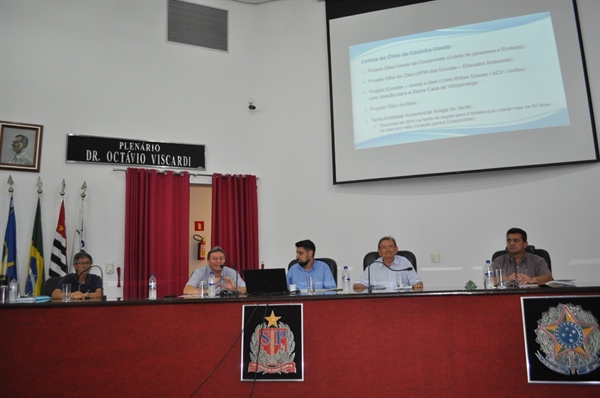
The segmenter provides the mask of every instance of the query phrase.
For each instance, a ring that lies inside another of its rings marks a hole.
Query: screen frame
[[[332,162],[333,185],[363,182],[428,177],[432,176],[451,175],[486,172],[493,171],[522,169],[554,166],[571,165],[600,162],[600,154],[590,86],[583,44],[580,21],[576,0],[571,0],[574,15],[579,51],[581,58],[583,81],[585,88],[593,142],[594,146],[593,151],[595,155],[594,159],[550,162],[535,164],[512,165],[505,167],[497,167],[439,171],[421,174],[386,176],[378,176],[354,179],[342,176],[338,171],[338,159],[341,155],[336,153],[336,119],[334,99],[334,80],[333,76],[330,22],[335,19],[392,8],[434,2],[434,0],[376,0],[369,2],[330,0],[326,1],[327,34],[328,48],[331,122]]]

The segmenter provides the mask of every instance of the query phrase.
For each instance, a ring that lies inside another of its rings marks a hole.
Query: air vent
[[[223,51],[228,51],[228,11],[175,0],[168,0],[168,34],[167,41],[172,42],[190,45]]]

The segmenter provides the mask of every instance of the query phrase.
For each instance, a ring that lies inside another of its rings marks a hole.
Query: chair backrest
[[[528,245],[525,250],[527,252],[534,254],[543,258],[546,262],[550,271],[551,272],[552,272],[551,265],[551,259],[549,254],[546,250],[542,249],[534,248],[536,247],[532,245]],[[507,254],[507,250],[503,250],[497,251],[492,255],[492,262],[498,257],[502,255]]]
[[[325,263],[329,266],[331,271],[333,275],[334,280],[336,283],[336,285],[338,285],[337,280],[337,265],[336,261],[330,258],[315,258],[315,260],[321,261]],[[299,261],[295,259],[290,262],[288,266],[288,270],[295,264]]]
[[[56,277],[51,277],[46,280],[45,285],[45,295],[50,296],[52,296],[52,294],[57,287],[62,277],[58,276],[59,277],[54,276]]]
[[[415,255],[411,251],[403,250],[397,251],[397,255],[404,257],[410,261],[415,271],[417,271],[417,260]],[[376,260],[380,256],[378,252],[374,251],[375,252],[370,252],[365,255],[363,261],[363,269],[365,269]]]

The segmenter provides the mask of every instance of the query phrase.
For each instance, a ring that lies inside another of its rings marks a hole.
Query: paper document
[[[546,286],[555,287],[572,286],[576,286],[573,279],[565,279],[563,280],[556,280],[550,281],[545,284]]]

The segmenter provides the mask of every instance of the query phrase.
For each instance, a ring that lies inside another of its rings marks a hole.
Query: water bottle
[[[19,287],[18,282],[16,278],[14,278],[10,281],[9,286],[9,302],[12,303],[16,303],[18,298],[18,293]]]
[[[214,298],[216,295],[216,290],[215,283],[216,285],[214,273],[212,272],[211,271],[208,280],[208,295],[210,298]]]
[[[491,266],[490,260],[486,260],[486,264],[484,268],[484,288],[487,289],[491,289],[495,288],[494,283],[494,279],[493,270]]]
[[[350,273],[348,269],[348,266],[344,266],[344,267],[342,275],[342,280],[343,284],[342,285],[343,289],[343,293],[351,293],[351,286]]]
[[[156,300],[157,298],[157,282],[156,277],[152,274],[149,280],[149,300]]]

